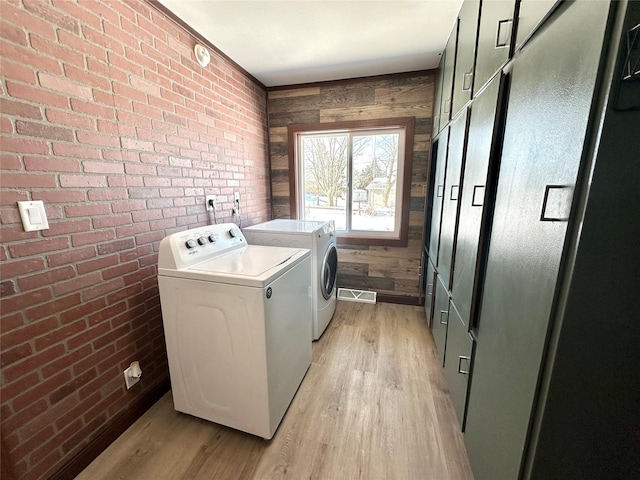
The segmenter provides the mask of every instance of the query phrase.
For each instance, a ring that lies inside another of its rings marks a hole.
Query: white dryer
[[[301,248],[307,248],[311,250],[311,275],[313,311],[313,339],[318,340],[328,325],[333,316],[336,306],[336,300],[337,254],[334,222],[308,221],[289,219],[278,219],[244,228],[243,231],[248,243],[258,245],[281,246]]]
[[[312,314],[310,288],[310,253],[308,249],[249,246],[236,224],[218,224],[194,229],[170,235],[161,241],[159,251],[158,282],[174,404],[176,410],[218,423],[268,439],[273,436],[311,363]]]

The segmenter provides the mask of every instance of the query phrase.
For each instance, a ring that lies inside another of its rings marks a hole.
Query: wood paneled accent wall
[[[410,204],[409,239],[407,247],[383,247],[363,245],[339,245],[338,287],[342,287],[376,291],[381,297],[416,304],[420,293],[419,274],[424,217],[425,192],[430,154],[432,116],[435,76],[431,70],[412,74],[393,75],[338,82],[330,82],[314,85],[273,89],[268,92],[268,106],[273,218],[290,218],[289,182],[295,180],[290,176],[287,137],[287,125],[305,123],[327,123],[345,121],[414,116],[416,120],[413,150],[413,161]]]

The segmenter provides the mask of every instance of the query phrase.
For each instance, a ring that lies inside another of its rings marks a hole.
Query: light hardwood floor
[[[425,322],[423,308],[399,305],[338,302],[337,313],[322,338],[313,345],[313,362],[273,439],[268,441],[174,411],[170,391],[78,476],[79,480],[272,479],[386,479],[456,480],[472,478],[462,438],[443,374],[436,358],[433,341]]]

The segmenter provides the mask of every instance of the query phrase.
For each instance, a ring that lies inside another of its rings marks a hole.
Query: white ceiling
[[[454,24],[462,0],[184,0],[158,0],[168,9],[267,87],[352,78],[435,68]]]

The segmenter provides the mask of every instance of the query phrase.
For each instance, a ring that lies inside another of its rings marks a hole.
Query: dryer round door
[[[331,243],[324,256],[321,271],[321,289],[323,296],[327,300],[331,298],[335,287],[337,275],[337,264],[338,266],[337,251],[335,245]]]

